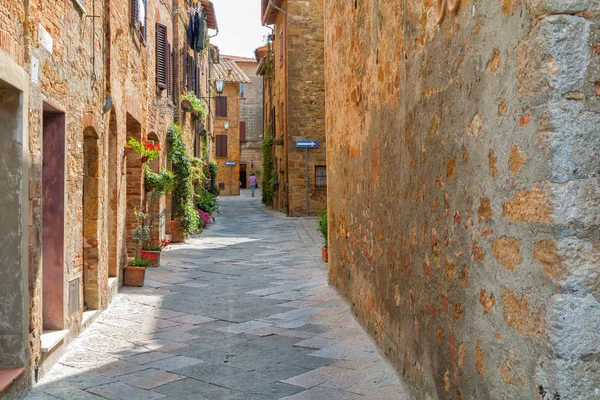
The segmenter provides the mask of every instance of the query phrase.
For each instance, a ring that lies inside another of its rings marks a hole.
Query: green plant
[[[274,189],[273,180],[277,181],[277,173],[273,171],[273,161],[272,157],[273,147],[273,137],[270,132],[271,130],[271,124],[267,124],[265,127],[264,136],[262,142],[263,164],[263,168],[264,172],[262,176],[263,181],[262,184],[262,201],[264,204],[269,206],[273,204],[273,197]]]
[[[127,143],[135,152],[139,154],[143,157],[147,157],[149,161],[154,159],[158,157],[161,150],[162,150],[159,144],[155,145],[149,142],[144,138],[142,138],[141,142],[132,137],[131,136]]]
[[[180,96],[180,101],[185,100],[189,100],[192,110],[199,114],[200,117],[203,118],[207,116],[207,110],[205,105],[203,101],[197,98],[193,92],[183,92]]]
[[[142,267],[146,268],[150,266],[151,265],[151,261],[152,260],[143,258],[138,255],[136,255],[128,264],[128,265],[138,267]]]
[[[191,157],[191,179],[196,193],[197,193],[197,189],[201,189],[205,180],[205,174],[203,166],[204,164],[202,160],[196,157]]]
[[[144,242],[142,246],[142,250],[149,251],[161,251],[169,244],[169,240],[164,239],[161,241],[157,240],[153,241],[147,240],[149,241]]]
[[[199,225],[198,215],[194,207],[192,200],[193,187],[192,178],[192,169],[191,160],[186,151],[186,147],[181,128],[178,124],[171,124],[167,131],[167,139],[169,146],[168,157],[172,164],[172,169],[175,177],[172,195],[172,212],[174,219],[180,221],[180,226],[185,236],[196,232]]]
[[[219,205],[217,201],[217,197],[209,192],[205,191],[196,196],[196,205],[198,209],[207,213],[213,218],[213,221],[215,221],[214,215],[219,213]]]
[[[148,225],[148,215],[142,212],[138,212],[137,210],[134,210],[134,214],[137,222],[136,228],[132,231],[132,238],[135,244],[135,257],[137,258],[139,254],[139,250],[142,249],[144,243],[150,240],[150,229]]]
[[[327,211],[321,211],[319,215],[319,217],[317,221],[317,230],[321,235],[323,239],[325,248],[326,247],[328,247],[328,218]]]
[[[145,186],[147,191],[151,191],[154,195],[166,194],[170,194],[174,187],[175,181],[175,177],[174,173],[168,170],[163,169],[158,173],[153,172],[150,168],[146,165],[144,169],[145,175]]]

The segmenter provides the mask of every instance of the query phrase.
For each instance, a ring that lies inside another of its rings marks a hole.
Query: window
[[[240,131],[240,142],[245,142],[246,140],[246,121],[240,121],[239,129]]]
[[[227,135],[216,135],[216,157],[227,157]]]
[[[219,182],[218,185],[218,187],[220,191],[224,191],[225,189],[225,183],[223,182]]]
[[[327,173],[326,166],[315,166],[315,188],[326,188],[327,186]]]
[[[215,116],[218,117],[227,117],[227,96],[217,96],[215,97],[216,105]]]
[[[167,40],[167,27],[159,23],[156,23],[156,83],[159,89],[163,90],[169,87],[168,79],[170,70],[170,45]]]
[[[245,87],[244,83],[240,83],[240,98],[245,98]]]
[[[139,31],[143,44],[146,44],[147,38],[147,18],[146,14],[147,4],[147,0],[130,0],[131,18],[130,24]]]

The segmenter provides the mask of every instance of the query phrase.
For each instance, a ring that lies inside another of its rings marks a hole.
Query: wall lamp
[[[218,94],[222,94],[223,93],[224,85],[224,80],[220,79],[216,79],[215,82],[216,90]]]
[[[229,122],[227,121],[225,122],[224,123],[224,129],[227,131],[229,128]]]

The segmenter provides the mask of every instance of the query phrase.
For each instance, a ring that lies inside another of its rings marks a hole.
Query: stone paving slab
[[[396,400],[413,399],[395,372],[380,356],[375,345],[353,318],[350,309],[327,283],[326,266],[320,259],[320,239],[315,228],[315,218],[290,219],[263,207],[258,198],[248,197],[244,191],[241,197],[220,199],[222,215],[199,236],[189,238],[186,244],[169,246],[163,253],[161,267],[147,270],[145,287],[139,288],[123,288],[113,302],[69,348],[67,352],[27,396],[27,400],[153,399],[182,400],[260,400],[289,399],[294,400],[343,399]]]

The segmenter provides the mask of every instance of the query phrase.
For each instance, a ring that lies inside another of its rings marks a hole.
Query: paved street
[[[245,191],[240,198],[221,198],[222,216],[199,236],[182,245],[172,245],[163,254],[161,267],[148,270],[144,288],[124,288],[106,311],[69,347],[68,351],[27,397],[28,400],[55,399],[212,399],[252,400],[257,399],[409,399],[396,374],[381,358],[372,342],[352,317],[349,308],[327,283],[326,266],[320,259],[320,240],[314,228],[315,219],[290,219],[261,207],[259,192],[254,199]]]

